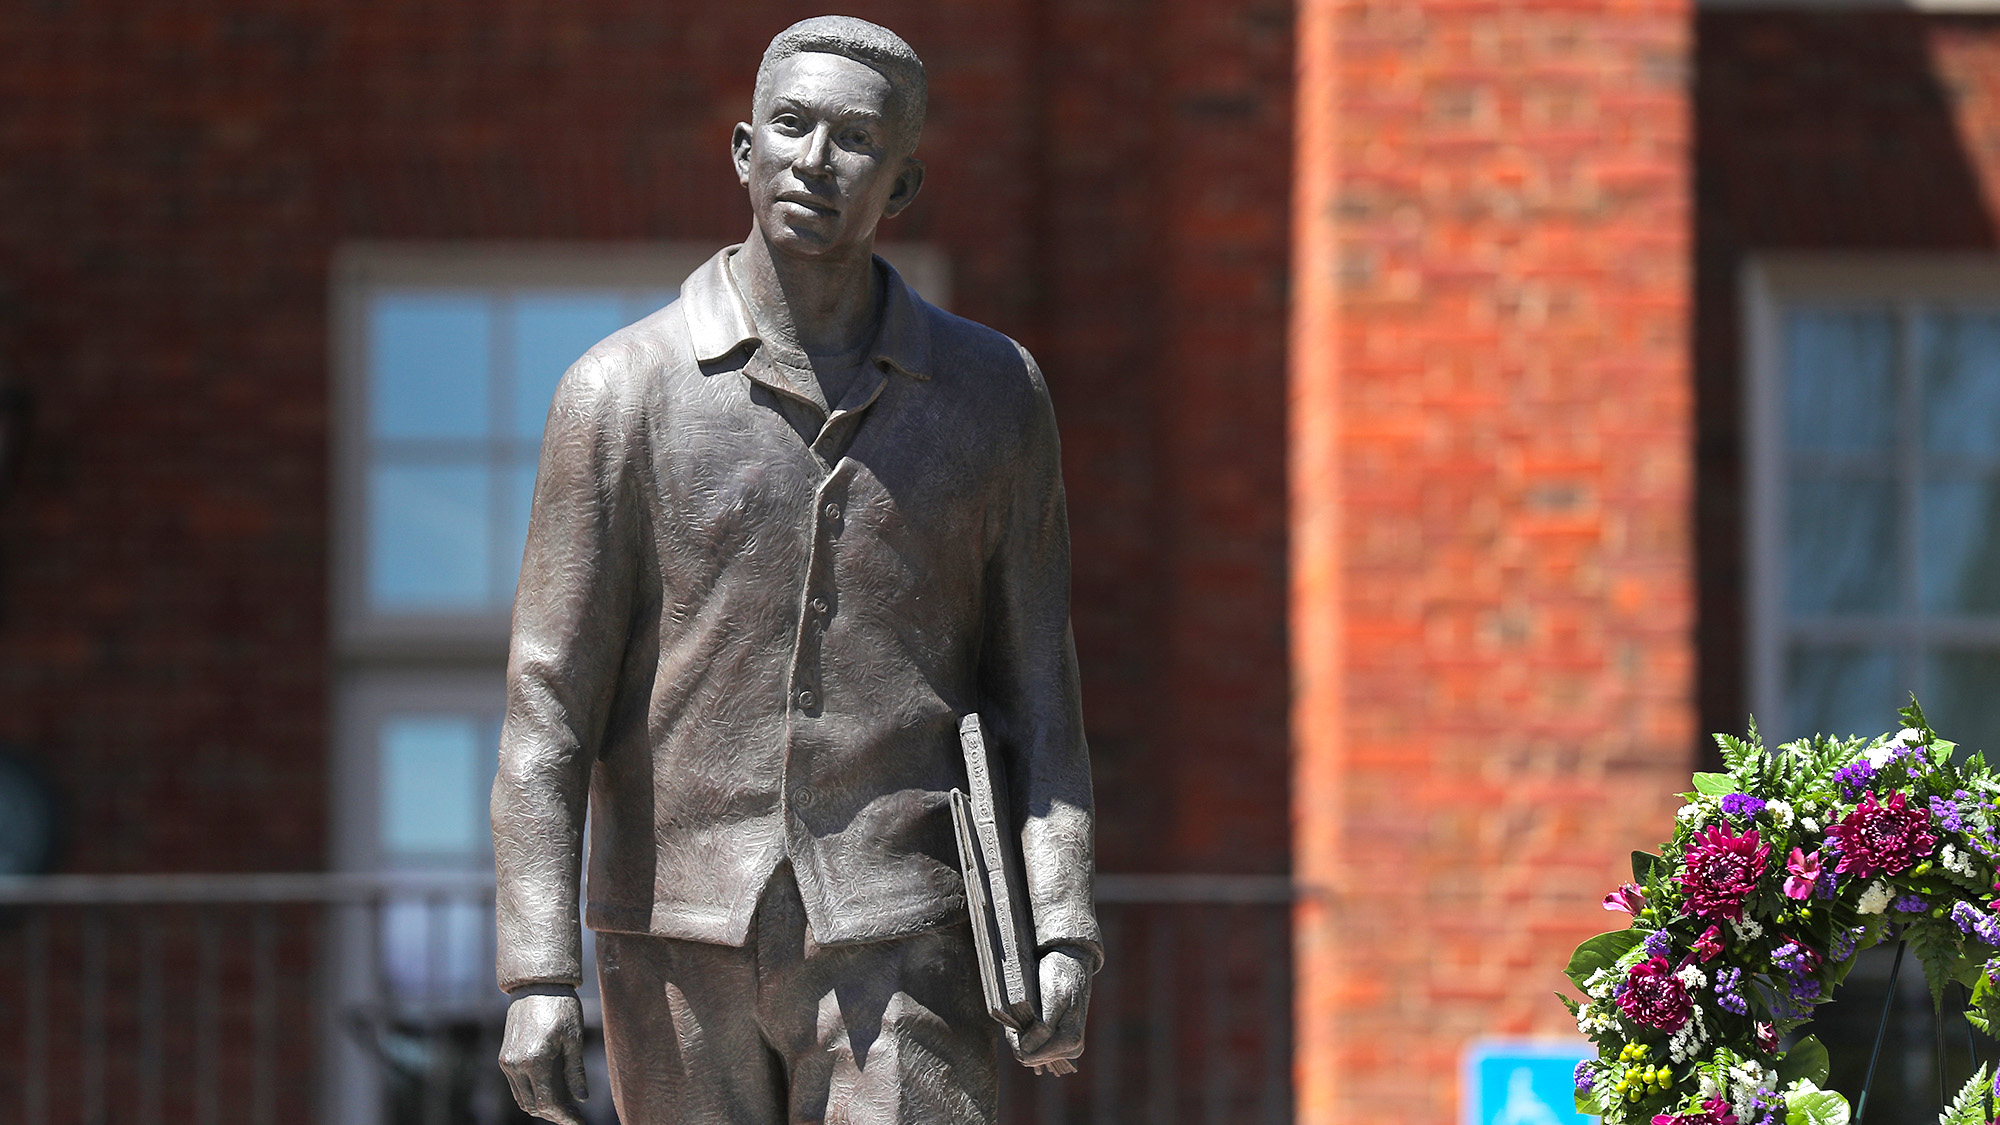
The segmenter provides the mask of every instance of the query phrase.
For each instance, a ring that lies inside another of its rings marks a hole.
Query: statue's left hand
[[[1087,961],[1070,951],[1057,947],[1040,957],[1039,970],[1042,1010],[1040,1022],[1022,1031],[1016,1040],[1016,1055],[1022,1063],[1039,1069],[1077,1058],[1083,1052],[1085,1024],[1090,990],[1090,967]],[[1051,1068],[1057,1073],[1069,1073],[1067,1065]]]

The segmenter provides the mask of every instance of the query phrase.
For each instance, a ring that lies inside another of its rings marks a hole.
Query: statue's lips
[[[778,202],[815,216],[826,217],[832,217],[838,214],[835,208],[805,198],[789,196],[779,196]]]

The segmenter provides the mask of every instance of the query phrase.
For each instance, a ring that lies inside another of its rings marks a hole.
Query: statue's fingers
[[[1017,1056],[1026,1059],[1038,1053],[1042,1046],[1053,1034],[1053,1030],[1047,1022],[1039,1020],[1015,1032],[1015,1045]]]
[[[518,1107],[524,1112],[534,1113],[534,1097],[531,1084],[514,1066],[503,1062],[502,1069],[512,1095]]]
[[[565,1037],[563,1048],[566,1066],[566,1077],[569,1093],[577,1100],[587,1100],[589,1096],[587,1075],[581,1034],[572,1034]]]
[[[566,1092],[558,1089],[558,1079],[553,1066],[539,1069],[534,1080],[535,1107],[530,1112],[546,1120],[562,1125],[585,1125],[572,1099],[567,1096]]]

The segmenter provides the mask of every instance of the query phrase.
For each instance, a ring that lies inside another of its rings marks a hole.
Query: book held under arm
[[[951,790],[950,799],[984,998],[990,1015],[1011,1032],[1011,1039],[1040,1023],[1040,990],[1034,931],[1027,897],[1018,837],[1007,809],[1005,778],[987,746],[978,714],[968,714],[960,722],[960,741],[965,760],[969,791]],[[1065,1059],[1035,1069],[1057,1074],[1071,1073],[1075,1068]]]

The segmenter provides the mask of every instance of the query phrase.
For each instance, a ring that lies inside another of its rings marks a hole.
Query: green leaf
[[[1693,774],[1693,782],[1697,793],[1709,796],[1725,796],[1739,791],[1736,784],[1727,774],[1701,772]]]
[[[1644,941],[1646,934],[1634,928],[1602,934],[1587,940],[1576,949],[1564,972],[1579,989],[1584,989],[1586,981],[1600,969],[1612,969],[1620,958]]]
[[[1665,864],[1660,856],[1636,850],[1631,853],[1631,866],[1635,883],[1644,887]]]
[[[1574,1095],[1575,1107],[1578,1113],[1594,1117],[1603,1115],[1606,1111],[1599,1099],[1599,1091],[1594,1088],[1588,1091],[1576,1091]]]
[[[1991,1082],[1986,1066],[1981,1065],[1962,1087],[1950,1105],[1941,1112],[1938,1120],[1941,1125],[1985,1125],[1984,1101]]]
[[[1805,1083],[1798,1090],[1786,1095],[1786,1125],[1847,1125],[1850,1115],[1850,1108],[1844,1097],[1836,1092],[1819,1090],[1815,1084]]]
[[[1911,945],[1921,964],[1928,984],[1935,1010],[1941,1013],[1945,985],[1952,979],[1952,970],[1958,958],[1956,947],[1937,941],[1936,936],[1926,928],[1913,937]]]
[[[1577,1017],[1581,1006],[1578,1001],[1558,991],[1555,995],[1568,1011],[1573,1019]]]
[[[1830,1067],[1830,1061],[1827,1049],[1815,1036],[1805,1036],[1778,1062],[1777,1070],[1780,1088],[1802,1079],[1816,1086],[1827,1081]]]

